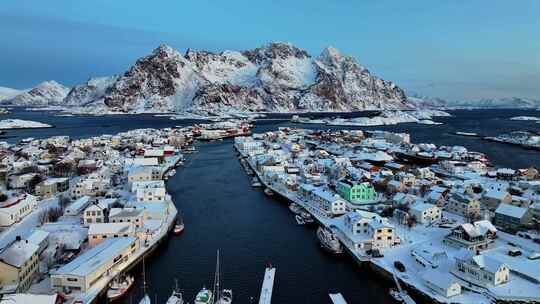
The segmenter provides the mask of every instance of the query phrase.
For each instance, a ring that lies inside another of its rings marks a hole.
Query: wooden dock
[[[265,271],[264,280],[262,286],[259,300],[259,304],[270,304],[272,296],[274,281],[276,268],[274,267],[267,267]]]

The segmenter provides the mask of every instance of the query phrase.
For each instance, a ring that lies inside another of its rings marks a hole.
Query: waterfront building
[[[11,198],[0,204],[0,227],[5,227],[10,226],[20,221],[25,217],[31,213],[37,205],[36,197],[28,194],[24,194],[19,196]]]
[[[500,261],[490,256],[483,254],[479,254],[466,250],[460,250],[455,256],[456,263],[451,272],[461,279],[474,285],[485,287],[495,286],[506,283],[510,280],[510,271],[507,265]]]
[[[140,202],[146,201],[149,202],[155,201],[158,202],[165,201],[166,191],[164,187],[160,188],[155,187],[157,188],[140,188],[136,189],[136,200]]]
[[[344,200],[338,195],[328,190],[321,187],[316,187],[311,184],[301,184],[299,188],[299,196],[305,200],[305,204],[309,206],[310,211],[317,213],[322,216],[327,217],[331,217],[339,215],[346,213],[346,201]]]
[[[131,185],[133,182],[146,181],[151,181],[158,180],[162,179],[162,171],[160,167],[154,166],[137,166],[131,168],[128,173],[128,181]]]
[[[27,240],[22,240],[19,236],[16,241],[5,247],[0,253],[0,285],[2,293],[11,292],[24,292],[29,288],[38,271],[39,258],[39,246],[32,243]]]
[[[421,200],[417,200],[414,204],[410,205],[409,210],[409,214],[415,217],[416,221],[423,224],[430,224],[441,219],[442,211],[438,206],[432,204],[426,203]]]
[[[394,226],[389,223],[387,219],[382,217],[375,213],[357,210],[348,213],[341,217],[336,227],[341,236],[342,241],[346,244],[348,248],[363,252],[374,250],[376,249],[380,251],[394,246],[400,244],[400,238],[396,235]]]
[[[89,245],[94,246],[98,244],[107,239],[123,237],[128,237],[136,235],[135,231],[135,227],[134,223],[126,222],[116,222],[114,223],[95,223],[89,225],[88,233]]]
[[[495,211],[494,222],[495,225],[505,230],[512,231],[516,231],[521,229],[532,222],[533,214],[529,209],[508,204],[501,203]]]
[[[108,239],[85,252],[66,265],[51,273],[51,287],[59,292],[86,292],[101,278],[114,268],[126,264],[130,258],[139,248],[139,241],[134,237],[120,237],[118,238]]]
[[[426,271],[422,274],[422,280],[425,285],[430,289],[434,291],[440,295],[446,298],[450,298],[461,294],[461,286],[456,278],[451,274],[447,272],[443,272],[436,270],[431,269]]]
[[[377,194],[374,188],[370,183],[366,182],[359,183],[351,180],[343,179],[336,186],[336,190],[339,195],[354,205],[360,205],[372,203],[377,199]]]

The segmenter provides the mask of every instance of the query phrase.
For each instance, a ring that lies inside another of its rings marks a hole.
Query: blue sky
[[[409,1],[312,0],[266,1],[180,0],[145,1],[99,0],[85,1],[63,0],[2,0],[0,7],[0,35],[2,42],[0,49],[0,86],[27,88],[50,78],[68,85],[79,83],[90,77],[122,73],[138,58],[147,54],[160,43],[166,43],[182,51],[189,47],[217,51],[228,49],[240,50],[258,47],[270,41],[285,41],[307,50],[316,57],[324,47],[331,45],[345,53],[354,56],[374,74],[395,82],[409,91],[452,99],[519,96],[540,99],[540,0],[507,1],[433,0]]]

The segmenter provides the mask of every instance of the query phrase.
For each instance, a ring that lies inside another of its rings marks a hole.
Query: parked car
[[[511,249],[508,251],[508,255],[514,257],[516,257],[522,255],[522,252],[520,250],[516,249]]]

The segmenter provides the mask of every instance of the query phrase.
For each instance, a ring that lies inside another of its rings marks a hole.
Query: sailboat
[[[175,278],[175,287],[171,295],[167,301],[166,304],[184,304],[183,296],[178,287],[178,282]]]
[[[216,272],[215,276],[214,293],[216,296],[217,302],[216,300],[215,304],[231,304],[232,302],[232,290],[230,289],[226,289],[220,290],[221,283],[220,262],[220,258],[219,251],[218,249],[217,255]]]
[[[139,304],[151,304],[151,300],[147,292],[147,287],[145,275],[145,259],[143,255],[143,291],[144,295]]]

